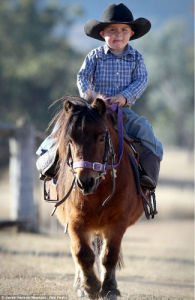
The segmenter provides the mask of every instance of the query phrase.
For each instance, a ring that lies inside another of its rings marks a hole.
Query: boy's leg
[[[41,144],[36,152],[37,155],[39,155],[39,157],[37,160],[36,164],[37,168],[41,175],[40,178],[43,179],[46,177],[51,178],[53,178],[56,174],[56,166],[58,158],[57,152],[58,148],[57,144],[55,144],[56,140],[56,139],[52,137],[52,136],[59,127],[59,124],[56,124],[52,132]]]
[[[140,181],[141,185],[148,188],[153,189],[156,187],[158,181],[160,166],[160,160],[157,156],[152,153],[152,151],[147,149],[147,148],[140,144],[135,144],[134,146],[136,150],[139,154],[139,162],[142,168],[141,172]]]
[[[127,115],[128,119],[124,124],[126,131],[129,136],[134,137],[140,139],[141,143],[140,145],[136,145],[136,150],[138,151],[140,159],[140,163],[142,167],[145,174],[141,174],[141,184],[149,188],[155,188],[157,183],[159,172],[160,166],[160,162],[162,159],[163,154],[163,150],[161,142],[157,140],[157,139],[154,135],[152,127],[147,120],[143,117],[138,115],[130,109],[126,108],[122,108],[123,112]]]

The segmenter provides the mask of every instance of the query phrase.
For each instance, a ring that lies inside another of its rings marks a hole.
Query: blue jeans
[[[134,111],[130,109],[125,107],[126,108],[121,108],[123,112],[127,115],[128,119],[125,123],[124,126],[128,135],[131,137],[136,137],[134,138],[140,139],[142,145],[153,152],[153,154],[157,156],[160,160],[162,160],[163,154],[163,150],[161,142],[154,136],[154,133],[152,127],[147,120],[147,119],[141,116],[137,115]],[[36,153],[37,155],[41,155],[47,151],[52,148],[55,142],[54,138],[51,138],[51,136],[48,136],[42,143],[38,149]],[[52,132],[54,132],[58,129],[58,125],[56,124]]]
[[[120,109],[127,115],[128,119],[124,124],[124,126],[128,135],[135,138],[140,139],[142,145],[153,152],[153,154],[157,156],[160,160],[162,160],[163,154],[163,148],[161,143],[154,135],[154,133],[151,125],[150,124],[147,120],[147,119],[142,116],[137,115],[133,110],[125,107]]]

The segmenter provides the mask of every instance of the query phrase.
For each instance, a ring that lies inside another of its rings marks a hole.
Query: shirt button
[[[119,72],[117,72],[116,75],[119,75]]]
[[[119,59],[116,59],[117,64],[119,61]]]

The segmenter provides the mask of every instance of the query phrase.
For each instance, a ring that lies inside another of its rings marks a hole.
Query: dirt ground
[[[126,300],[143,299],[193,299],[194,269],[193,241],[194,237],[194,227],[193,220],[183,220],[161,221],[156,218],[156,220],[146,221],[141,221],[127,230],[123,243],[123,252],[125,267],[121,270],[117,272],[118,284],[122,297],[120,298]],[[16,296],[15,299],[19,299],[19,296],[29,296],[23,299],[64,299],[68,300],[77,299],[76,294],[72,286],[74,277],[74,267],[69,248],[69,237],[62,232],[50,235],[31,234],[17,233],[12,230],[4,230],[0,232],[0,295]],[[0,299],[11,299],[5,297]]]
[[[117,272],[118,284],[123,300],[143,300],[194,299],[194,223],[193,219],[194,209],[194,203],[193,176],[194,172],[193,155],[180,149],[166,149],[161,168],[160,183],[157,190],[157,206],[159,213],[154,220],[141,220],[128,229],[123,240],[123,252],[125,268]],[[70,253],[68,236],[63,234],[63,229],[57,225],[56,217],[49,217],[52,208],[48,203],[44,203],[42,186],[37,179],[35,195],[40,225],[48,234],[19,234],[10,229],[0,231],[0,300],[17,299],[41,300],[52,299],[77,300],[76,294],[72,286],[74,277],[74,265]],[[8,172],[1,172],[0,177],[0,219],[9,219],[12,206]]]

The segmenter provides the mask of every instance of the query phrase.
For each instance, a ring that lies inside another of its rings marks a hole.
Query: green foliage
[[[56,99],[60,98],[64,95],[78,95],[76,84],[76,74],[82,62],[83,56],[69,45],[67,37],[70,24],[83,13],[77,5],[63,5],[57,1],[27,0],[2,0],[0,7],[0,109],[0,121],[13,122],[22,116],[29,117],[39,130],[45,130],[51,118],[51,114],[48,110],[49,105]],[[135,105],[135,109],[138,113],[147,117],[154,128],[156,134],[163,143],[189,147],[193,145],[193,42],[189,42],[187,33],[188,29],[183,21],[171,21],[164,27],[135,42],[135,47],[143,53],[149,74],[149,83],[148,88],[142,97]]]
[[[137,103],[135,107],[138,112],[144,115],[149,119],[155,130],[156,135],[161,139],[164,144],[193,147],[193,113],[194,109],[193,102],[193,97],[194,93],[193,86],[193,44],[189,40],[188,35],[189,29],[183,21],[175,20],[171,20],[165,27],[139,42],[138,48],[142,49],[149,74],[149,83],[147,91]]]
[[[77,7],[61,6],[53,4],[42,6],[40,0],[7,0],[1,2],[0,9],[0,75],[1,79],[0,84],[0,106],[1,104],[0,117],[1,121],[13,121],[22,116],[26,116],[30,118],[39,129],[45,129],[50,118],[48,114],[48,106],[56,99],[61,97],[65,94],[77,94],[76,81],[76,74],[81,62],[81,55],[71,48],[66,41],[66,35],[69,26],[81,12]],[[61,29],[62,33],[58,35],[57,28]]]

